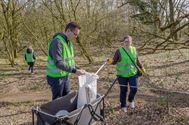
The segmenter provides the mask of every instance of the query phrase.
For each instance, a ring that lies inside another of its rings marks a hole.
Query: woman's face
[[[126,38],[124,41],[124,45],[128,47],[131,46],[132,42],[132,38],[130,37]]]

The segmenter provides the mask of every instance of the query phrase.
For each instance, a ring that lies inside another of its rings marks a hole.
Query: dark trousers
[[[28,62],[29,67],[28,68],[29,72],[30,70],[32,74],[34,70],[34,66],[35,62]]]
[[[131,102],[133,101],[135,96],[137,92],[138,79],[138,75],[137,75],[127,78],[119,76],[116,77],[118,77],[118,81],[120,85],[120,99],[121,107],[126,107],[126,101],[128,88],[128,84],[129,84],[130,90],[128,98],[128,101]],[[124,86],[121,86],[122,85]]]
[[[52,100],[57,99],[55,98],[61,97],[67,95],[70,91],[70,81],[69,77],[65,77],[55,78],[48,76],[47,77],[47,81],[51,88],[52,94]]]

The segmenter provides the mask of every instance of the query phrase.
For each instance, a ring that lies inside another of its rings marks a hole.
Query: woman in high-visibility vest
[[[28,71],[32,73],[34,72],[34,66],[36,58],[34,54],[34,52],[32,48],[30,47],[28,48],[27,49],[25,55],[25,60],[27,63],[29,67],[28,66]]]
[[[145,73],[145,70],[143,66],[139,60],[137,54],[135,47],[132,46],[132,37],[130,36],[126,36],[123,40],[123,47],[120,47],[115,53],[113,59],[108,59],[108,63],[113,65],[116,64],[116,69],[118,81],[120,85],[120,99],[121,107],[122,111],[127,112],[127,110],[126,106],[130,106],[131,108],[135,108],[134,98],[137,92],[138,78],[137,70],[136,66],[137,66],[141,69],[142,73]],[[130,87],[130,91],[128,97],[128,105],[126,105],[126,101],[128,88],[128,83]],[[133,64],[134,63],[136,64]]]

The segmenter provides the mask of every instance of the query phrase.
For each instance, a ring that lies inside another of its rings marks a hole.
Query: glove
[[[146,73],[146,71],[144,67],[142,67],[140,73],[141,71],[142,75],[143,77]]]
[[[114,63],[113,62],[113,61],[110,57],[108,60],[107,58],[107,63],[110,64]]]

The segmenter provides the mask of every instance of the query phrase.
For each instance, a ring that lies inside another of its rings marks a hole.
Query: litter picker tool
[[[101,66],[95,74],[96,76],[100,70],[107,64],[107,61],[102,64],[104,65],[101,65]]]

